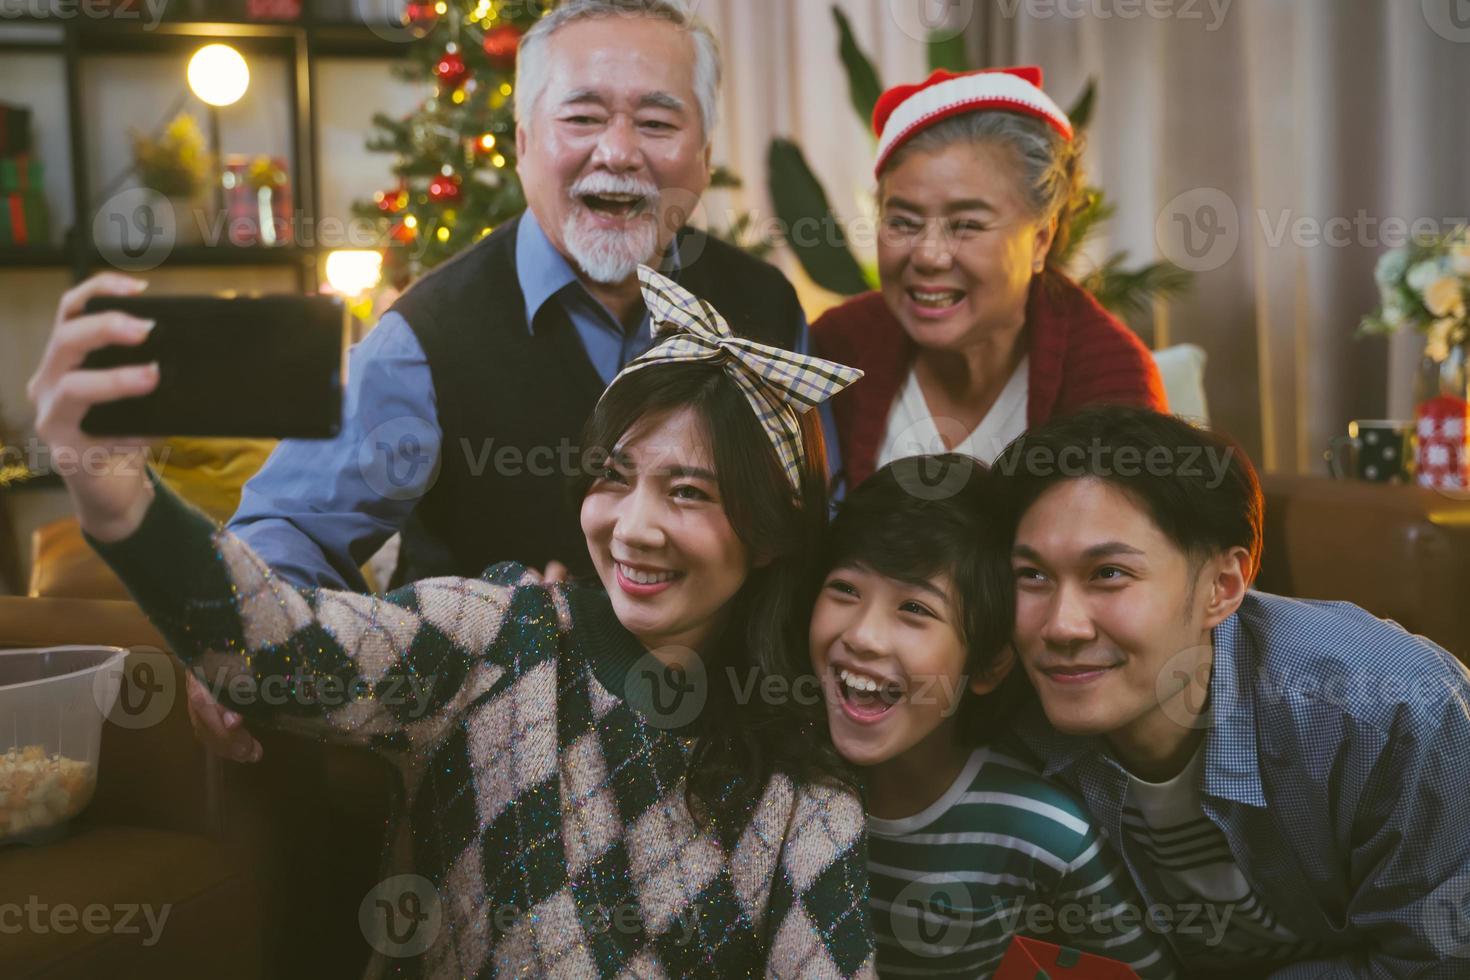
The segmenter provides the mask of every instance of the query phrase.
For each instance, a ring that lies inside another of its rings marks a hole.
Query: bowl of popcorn
[[[14,842],[43,843],[64,834],[67,823],[89,804],[96,786],[102,724],[117,700],[126,651],[115,647],[67,646],[40,649],[0,650],[0,844]]]

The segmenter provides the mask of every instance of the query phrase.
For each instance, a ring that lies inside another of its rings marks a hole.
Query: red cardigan
[[[1132,404],[1167,412],[1167,402],[1160,376],[1149,350],[1127,327],[1100,306],[1092,296],[1063,275],[1049,270],[1033,280],[1026,312],[1029,359],[1028,428],[1091,404],[1102,402]],[[856,486],[872,474],[891,408],[907,376],[915,347],[878,292],[861,295],[826,313],[810,326],[813,354],[864,370],[865,377],[834,397],[832,406],[848,487]]]

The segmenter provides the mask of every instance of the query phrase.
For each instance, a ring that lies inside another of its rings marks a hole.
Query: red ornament
[[[518,53],[518,48],[523,32],[513,25],[506,24],[492,28],[485,33],[483,48],[493,67],[499,70],[509,71],[515,67]]]
[[[403,193],[401,189],[395,188],[378,192],[374,197],[379,211],[389,215],[398,213],[402,208],[404,202],[402,198]]]
[[[462,56],[456,51],[447,51],[436,64],[434,71],[441,85],[446,89],[450,90],[457,89],[469,77],[469,70]]]
[[[428,199],[434,203],[456,203],[462,198],[462,186],[458,177],[438,176],[431,180],[428,186]]]
[[[437,22],[439,16],[435,8],[436,3],[409,2],[405,6],[402,18],[402,22],[416,38],[422,38],[426,36]]]
[[[409,244],[416,238],[416,232],[414,228],[409,226],[404,222],[401,221],[394,224],[389,233],[390,237],[395,241],[401,244]]]

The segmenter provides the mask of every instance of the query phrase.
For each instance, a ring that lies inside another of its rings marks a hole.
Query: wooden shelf
[[[273,266],[292,267],[314,258],[322,249],[297,246],[253,247],[223,245],[219,246],[185,246],[174,249],[161,265],[162,268],[185,267]],[[35,247],[0,247],[0,271],[22,268],[72,268],[73,260],[67,249],[51,246]],[[98,248],[88,250],[87,264],[90,268],[109,265],[105,255]]]
[[[44,245],[32,247],[0,247],[0,270],[21,268],[69,267],[70,261],[65,249],[55,246]]]
[[[370,26],[362,23],[316,21],[308,2],[300,22],[250,22],[226,19],[165,21],[154,25],[143,19],[51,17],[22,14],[5,18],[0,25],[20,28],[0,37],[0,49],[52,53],[65,63],[69,136],[72,162],[71,189],[75,214],[87,213],[89,171],[80,93],[88,59],[99,54],[138,55],[184,53],[211,39],[225,40],[247,54],[280,56],[288,60],[290,87],[286,109],[290,124],[291,180],[302,216],[314,215],[322,180],[315,152],[319,125],[312,99],[316,61],[325,58],[399,59],[407,56],[413,47],[408,35],[395,25]],[[316,258],[329,250],[312,246],[243,247],[227,246],[179,246],[161,263],[164,267],[275,267],[295,269],[301,291],[314,292],[320,275]],[[88,242],[66,247],[0,248],[0,268],[64,268],[78,276],[111,265],[102,253]]]
[[[149,27],[142,23],[114,19],[70,21],[23,16],[6,21],[17,24],[74,28],[82,53],[151,53],[192,48],[207,39],[226,40],[246,53],[289,53],[295,41],[303,38],[314,53],[332,57],[392,58],[405,56],[410,45],[407,41],[393,39],[399,29],[390,24],[375,28],[362,23],[266,22],[224,20],[163,22]],[[59,52],[65,49],[65,41],[0,37],[0,50]]]

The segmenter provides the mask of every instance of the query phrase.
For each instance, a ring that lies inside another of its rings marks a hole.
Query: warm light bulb
[[[492,134],[484,134],[479,141],[483,150],[488,151],[493,149],[496,145],[496,137]]]
[[[491,161],[496,168],[503,168],[506,164],[506,158],[500,154],[495,154]]]
[[[326,258],[326,278],[332,289],[341,295],[351,297],[367,292],[380,282],[383,256],[378,251],[345,249],[332,251]]]
[[[449,240],[451,233],[449,228],[440,226],[436,234],[438,239],[441,243],[446,242]]]
[[[209,105],[221,107],[235,103],[245,94],[250,82],[248,64],[240,53],[227,44],[213,43],[204,46],[191,57],[187,70],[188,83],[194,94]]]
[[[418,222],[415,216],[410,214],[403,219],[403,224],[410,229],[417,228]]]

